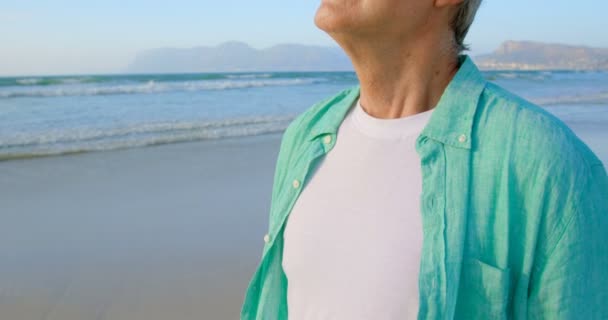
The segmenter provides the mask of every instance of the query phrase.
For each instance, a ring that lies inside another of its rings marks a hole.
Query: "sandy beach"
[[[64,156],[0,162],[0,188],[3,222],[0,229],[0,319],[22,320],[146,319],[237,319],[245,289],[261,255],[266,228],[274,168],[281,135],[272,134],[245,138],[214,140]]]
[[[274,169],[281,133],[257,136],[162,145],[140,148],[0,162],[0,188],[3,222],[0,229],[0,319],[23,320],[125,320],[238,319],[244,292],[261,255],[268,214]],[[604,161],[608,164],[608,131],[605,125],[593,126],[573,123],[572,127]]]

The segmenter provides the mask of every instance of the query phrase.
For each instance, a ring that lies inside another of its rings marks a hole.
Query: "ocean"
[[[315,103],[359,82],[354,72],[244,72],[232,73],[43,76],[39,77],[0,77],[0,160],[138,147],[149,145],[274,133],[284,130],[293,118]],[[599,125],[608,123],[608,71],[483,71],[485,78],[547,109],[569,123],[580,122]]]

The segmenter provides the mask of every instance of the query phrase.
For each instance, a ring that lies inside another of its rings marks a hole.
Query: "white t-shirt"
[[[393,119],[376,118],[368,114],[357,100],[339,127],[334,148],[321,159],[298,198],[287,220],[284,232],[283,268],[288,280],[287,296],[289,320],[362,319],[415,319],[418,311],[418,280],[420,257],[422,246],[422,228],[420,208],[420,196],[422,189],[420,160],[415,148],[415,141],[429,119],[434,109],[410,116]]]

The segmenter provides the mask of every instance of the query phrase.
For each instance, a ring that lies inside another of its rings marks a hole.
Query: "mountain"
[[[590,47],[528,41],[506,41],[499,46],[495,51],[489,54],[475,56],[473,59],[480,69],[492,70],[501,69],[532,70],[562,69],[571,70],[608,70],[608,48],[596,48]]]
[[[280,44],[264,49],[256,49],[243,42],[229,41],[214,47],[203,46],[192,48],[163,48],[147,50],[138,54],[125,71],[129,73],[179,73],[202,72],[244,72],[267,71],[353,71],[352,64],[341,48],[292,44]],[[481,70],[545,70],[549,69],[600,70],[608,70],[608,48],[600,48],[528,41],[505,41],[492,53],[471,57]]]
[[[266,71],[353,71],[352,65],[349,59],[339,47],[329,47],[292,44],[280,44],[264,49],[255,49],[243,42],[229,41],[214,47],[203,46],[192,48],[165,48],[153,49],[141,52],[127,68],[126,73],[178,73],[201,72],[243,72]]]

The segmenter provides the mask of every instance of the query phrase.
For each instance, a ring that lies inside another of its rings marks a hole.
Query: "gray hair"
[[[455,38],[455,44],[457,52],[460,53],[463,51],[470,50],[470,47],[466,44],[463,43],[464,39],[468,32],[470,27],[472,24],[475,17],[477,11],[481,4],[482,0],[464,0],[459,4],[458,10],[453,19],[451,25],[454,32]]]

